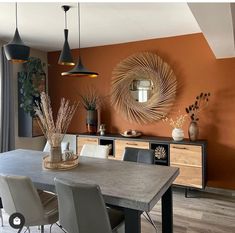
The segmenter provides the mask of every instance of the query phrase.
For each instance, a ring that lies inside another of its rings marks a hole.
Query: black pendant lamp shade
[[[86,77],[96,78],[98,75],[98,73],[90,71],[83,66],[81,58],[79,57],[78,61],[75,67],[69,71],[68,72],[64,72],[60,75],[65,76],[74,76],[79,77],[77,76],[81,77],[88,76]]]
[[[65,12],[65,22],[64,37],[65,39],[62,51],[61,52],[58,62],[58,64],[63,65],[75,65],[75,64],[72,57],[69,44],[68,41],[68,35],[67,22],[67,18],[66,13],[70,8],[70,6],[62,6],[62,8]]]
[[[75,64],[72,57],[69,44],[68,41],[68,29],[64,29],[64,35],[65,39],[62,51],[61,52],[58,62],[58,64],[63,65],[75,65]]]
[[[9,60],[13,62],[14,63],[20,63],[27,62],[29,58],[30,52],[30,47],[26,46],[22,40],[21,39],[18,31],[17,22],[17,2],[16,5],[16,28],[14,36],[12,42],[11,40],[8,44],[4,45],[4,49],[7,60]]]
[[[98,73],[91,71],[84,67],[82,63],[81,56],[79,56],[77,63],[74,68],[67,72],[64,72],[60,74],[63,76],[68,76],[81,77],[85,77],[96,78],[98,75]],[[80,50],[80,5],[78,2],[78,16],[79,38],[79,53],[81,53]]]

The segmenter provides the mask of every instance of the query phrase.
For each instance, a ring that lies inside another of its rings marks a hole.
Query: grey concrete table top
[[[75,182],[86,183],[94,183],[99,185],[106,203],[118,206],[144,211],[150,211],[166,191],[171,185],[179,173],[179,168],[162,166],[141,164],[130,162],[119,161],[106,159],[99,159],[84,157],[80,157],[78,167],[74,169],[66,171],[60,171],[44,170],[42,167],[42,157],[46,154],[40,151],[24,150],[20,149],[0,154],[0,173],[16,175],[22,175],[30,177],[37,188],[49,191],[55,191],[54,181],[54,177],[64,178]]]

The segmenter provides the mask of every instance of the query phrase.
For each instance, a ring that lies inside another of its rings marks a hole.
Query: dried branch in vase
[[[79,103],[75,103],[71,105],[70,104],[69,100],[65,100],[63,97],[61,100],[60,107],[57,116],[56,122],[54,122],[50,99],[48,95],[44,92],[43,91],[40,95],[41,102],[36,104],[36,107],[34,108],[35,114],[37,117],[37,121],[43,133],[51,146],[52,147],[56,147],[60,146],[61,142],[63,139],[64,135],[67,131],[69,125],[75,113]]]
[[[178,115],[175,119],[166,117],[161,121],[165,122],[169,122],[169,124],[172,128],[176,128],[180,129],[182,128],[184,123],[187,116],[187,114],[180,114],[180,110],[178,113]]]
[[[86,110],[96,110],[100,108],[102,102],[100,97],[97,93],[96,89],[92,87],[88,87],[86,90],[86,94],[80,94],[81,100],[83,105]]]
[[[194,104],[190,105],[185,109],[187,113],[192,121],[199,121],[199,112],[200,112],[205,109],[208,105],[210,94],[211,93],[202,93],[196,97],[196,100]]]

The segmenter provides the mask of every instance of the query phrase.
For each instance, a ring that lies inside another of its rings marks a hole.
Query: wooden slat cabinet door
[[[132,147],[136,148],[149,149],[149,142],[140,141],[130,140],[115,140],[115,159],[120,160],[122,160],[123,154],[126,146],[127,147]]]
[[[81,150],[84,144],[93,144],[98,145],[99,141],[98,138],[92,137],[77,137],[77,152],[79,156],[81,151]]]
[[[202,147],[197,145],[172,144],[170,144],[170,165],[173,166],[178,167],[180,168],[180,172],[179,176],[175,180],[174,184],[186,186],[188,187],[203,188],[203,175],[202,168],[203,170],[202,157]]]

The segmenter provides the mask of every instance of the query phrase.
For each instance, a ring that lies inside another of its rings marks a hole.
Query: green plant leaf
[[[31,57],[30,57],[28,62],[24,63],[23,68],[25,69],[22,71],[18,72],[18,80],[21,86],[19,90],[20,95],[19,102],[20,107],[24,109],[24,111],[29,113],[34,116],[34,110],[33,112],[34,104],[34,98],[36,98],[40,95],[38,87],[40,83],[40,80],[45,80],[45,73],[43,68],[44,66],[42,62],[39,58]],[[42,78],[42,74],[43,72],[43,76]]]

